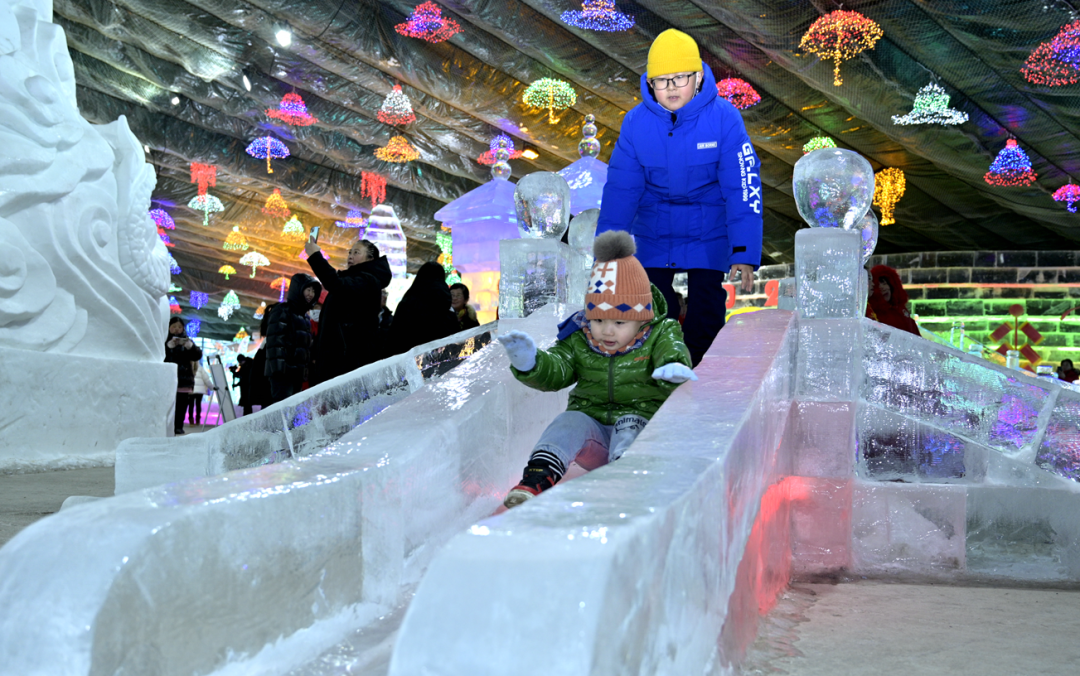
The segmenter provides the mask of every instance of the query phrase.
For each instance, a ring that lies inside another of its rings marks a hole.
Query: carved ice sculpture
[[[0,143],[5,148],[0,165],[0,341],[0,392],[6,403],[0,418],[0,471],[62,456],[85,456],[111,451],[118,439],[135,434],[160,435],[175,386],[175,367],[163,365],[169,272],[166,250],[146,212],[156,176],[124,118],[96,127],[82,118],[77,108],[74,73],[63,30],[51,22],[51,3],[44,0],[0,0]],[[102,438],[95,438],[95,427],[111,427]],[[136,381],[147,394],[133,393]]]

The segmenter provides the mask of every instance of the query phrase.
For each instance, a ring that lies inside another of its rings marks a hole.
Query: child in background
[[[581,452],[597,447],[604,453],[596,467],[619,458],[679,383],[697,379],[690,367],[690,357],[678,322],[667,318],[666,302],[657,288],[651,285],[641,263],[634,257],[635,245],[629,233],[612,230],[596,238],[594,246],[594,266],[584,309],[560,324],[557,344],[549,350],[537,350],[534,339],[521,331],[512,331],[498,339],[509,355],[512,372],[519,381],[541,391],[556,391],[578,383],[569,395],[569,406],[544,430],[526,466],[521,482],[510,491],[503,504],[511,508],[555,485]]]

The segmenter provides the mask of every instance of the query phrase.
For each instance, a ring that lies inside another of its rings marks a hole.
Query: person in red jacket
[[[876,265],[870,271],[872,286],[868,302],[867,316],[881,323],[921,336],[918,326],[910,314],[908,306],[908,296],[895,269],[884,265]]]

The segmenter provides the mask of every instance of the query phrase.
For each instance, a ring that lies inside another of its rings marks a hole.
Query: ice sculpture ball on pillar
[[[855,229],[870,207],[874,193],[874,174],[872,166],[865,158],[851,151],[835,148],[823,148],[804,155],[795,165],[793,181],[796,205],[801,216],[812,227],[837,227],[847,230]]]
[[[461,274],[462,282],[470,288],[470,302],[478,305],[477,314],[481,323],[494,321],[499,304],[499,241],[505,239],[515,239],[519,237],[514,199],[515,186],[508,179],[511,172],[504,140],[496,152],[497,163],[492,167],[493,180],[461,196],[435,213],[435,219],[451,230],[455,267]]]
[[[133,436],[165,436],[165,420],[175,398],[176,366],[163,364],[168,304],[169,272],[168,253],[148,212],[156,176],[123,116],[107,125],[91,125],[77,109],[74,71],[63,31],[51,21],[51,3],[18,3],[6,16],[0,48],[8,87],[0,95],[0,131],[21,150],[0,169],[5,189],[0,196],[4,217],[0,219],[0,369],[0,395],[5,403],[0,418],[0,472],[12,466],[27,470],[112,463],[111,453],[122,439]],[[86,392],[93,392],[93,405],[87,405]],[[108,412],[108,425],[102,424],[102,412]]]
[[[597,130],[593,115],[588,114],[582,129],[583,138],[578,145],[578,151],[581,158],[556,172],[565,179],[571,191],[570,213],[575,216],[588,209],[600,207],[609,165],[597,159],[601,147],[599,142],[595,137]],[[591,256],[591,242],[588,252]]]
[[[520,239],[500,241],[501,276],[500,287],[500,318],[515,318],[527,316],[544,305],[555,303],[576,309],[583,305],[586,281],[582,273],[584,266],[582,254],[560,241],[569,224],[570,190],[564,179],[556,173],[536,172],[519,180],[514,196]]]

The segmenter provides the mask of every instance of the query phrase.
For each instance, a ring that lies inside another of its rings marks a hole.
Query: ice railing
[[[753,632],[763,600],[786,584],[790,567],[786,499],[762,500],[781,484],[791,465],[780,445],[790,408],[795,339],[791,312],[769,311],[736,316],[724,329],[696,371],[701,380],[679,386],[624,456],[616,462],[560,485],[506,513],[481,521],[452,540],[434,561],[416,593],[401,627],[389,671],[392,676],[432,673],[481,674],[682,674],[717,673],[734,661],[725,635]],[[752,538],[756,519],[767,510],[778,530],[765,537]]]
[[[432,379],[443,375],[489,343],[499,326],[494,322],[418,346],[407,352],[378,361],[296,394],[266,409],[195,435],[166,438],[132,438],[121,443],[116,452],[116,494],[170,482],[204,476],[310,455],[317,452],[389,406],[414,392]]]
[[[492,344],[314,455],[136,491],[62,510],[26,528],[0,550],[0,671],[6,674],[208,674],[230,666],[237,673],[285,672],[402,604],[437,550],[454,535],[494,511],[517,478],[539,433],[566,405],[566,392],[542,393],[523,386],[512,377],[504,350]],[[501,330],[525,329],[543,346],[553,343],[559,317],[555,311],[540,311],[525,319],[501,321]]]

